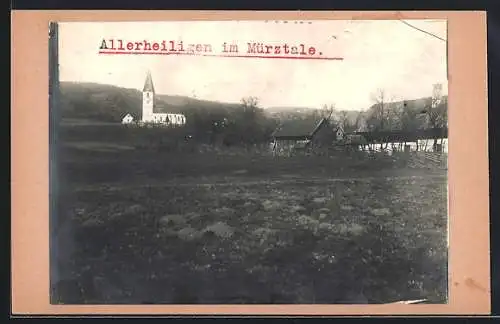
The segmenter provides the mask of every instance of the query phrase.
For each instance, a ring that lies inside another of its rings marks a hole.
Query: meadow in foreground
[[[112,186],[86,189],[82,186],[74,185],[64,193],[64,215],[74,226],[74,254],[71,262],[75,277],[79,284],[80,295],[74,303],[200,303],[204,304],[271,303],[385,303],[399,300],[424,298],[436,303],[446,302],[447,290],[447,185],[445,173],[405,176],[405,169],[397,169],[392,176],[374,173],[374,177],[329,177],[321,173],[314,179],[304,176],[290,177],[275,171],[273,179],[257,174],[235,177],[228,181],[210,181],[221,178],[214,174],[175,183],[165,180],[154,186],[148,186],[148,180],[139,185],[123,179]],[[65,303],[64,294],[60,291],[59,301]]]

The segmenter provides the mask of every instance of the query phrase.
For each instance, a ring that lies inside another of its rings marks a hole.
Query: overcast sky
[[[283,106],[319,108],[324,104],[335,104],[338,109],[355,110],[368,108],[372,103],[372,93],[381,88],[396,100],[408,99],[431,96],[434,83],[443,83],[443,94],[447,94],[446,59],[446,42],[410,27],[397,20],[344,21],[343,20],[296,23],[253,21],[215,22],[179,22],[61,23],[60,28],[60,46],[59,57],[61,81],[93,82],[138,89],[142,89],[147,71],[151,71],[157,93],[161,94],[191,96],[200,99],[229,102],[239,102],[242,97],[253,96],[258,97],[262,107]],[[211,44],[215,54],[219,53],[223,42],[238,42],[241,54],[245,54],[248,42],[258,41],[266,43],[313,46],[326,57],[344,57],[342,61],[328,60],[303,60],[211,57],[166,55],[103,55],[98,53],[102,40],[114,38],[129,41],[142,41],[183,40],[184,44],[193,43]],[[446,20],[408,20],[411,25],[446,39]]]

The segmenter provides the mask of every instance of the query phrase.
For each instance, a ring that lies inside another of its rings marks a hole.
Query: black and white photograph
[[[51,304],[180,304],[184,305],[281,304],[448,304],[448,78],[447,21],[437,19],[387,20],[309,20],[61,22],[49,25],[50,189],[50,266]]]

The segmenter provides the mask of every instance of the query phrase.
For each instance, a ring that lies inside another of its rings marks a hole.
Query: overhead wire
[[[447,75],[447,79],[449,75],[448,56],[448,43],[447,39],[445,39],[439,36],[427,31],[417,27],[401,19],[398,19],[400,22],[406,25],[411,28],[426,34],[430,36],[440,40],[446,43],[446,61]],[[446,32],[448,36],[448,28],[446,28]],[[447,35],[446,38],[448,38]]]
[[[425,30],[419,28],[405,21],[400,19],[399,21],[413,29],[417,30],[426,34],[442,41],[447,42],[447,40],[443,38]]]

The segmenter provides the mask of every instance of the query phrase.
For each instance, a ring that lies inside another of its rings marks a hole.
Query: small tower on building
[[[142,116],[142,122],[152,122],[154,117],[155,94],[155,92],[151,74],[148,70],[143,90]]]

